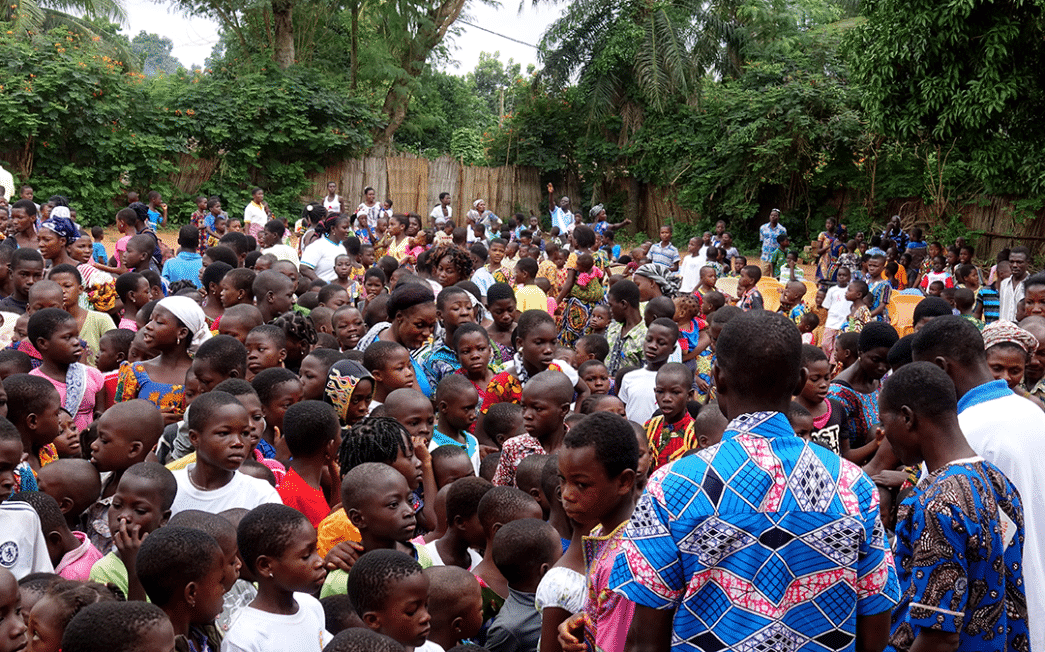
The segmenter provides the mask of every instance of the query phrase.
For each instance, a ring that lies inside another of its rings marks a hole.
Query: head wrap
[[[161,300],[157,305],[169,311],[186,326],[193,335],[188,350],[193,355],[201,343],[211,338],[211,333],[208,326],[205,314],[200,306],[193,299],[183,296],[171,296]]]
[[[76,226],[68,217],[69,213],[68,208],[62,207],[56,207],[52,212],[50,217],[41,224],[41,228],[51,230],[66,241],[67,245],[75,243],[79,239],[80,234]],[[60,211],[65,213],[64,217]]]
[[[663,294],[669,297],[677,292],[680,286],[680,280],[678,275],[665,265],[657,263],[647,263],[638,267],[635,274],[649,279],[656,283]]]
[[[885,322],[873,321],[866,324],[861,331],[858,342],[858,351],[862,353],[878,348],[882,348],[891,349],[898,341],[899,337],[894,327]]]
[[[1000,320],[987,325],[982,332],[985,350],[989,350],[993,346],[1004,343],[1015,344],[1029,353],[1035,352],[1039,344],[1035,336],[1011,322],[1004,320]]]
[[[340,424],[344,427],[351,426],[347,422],[347,414],[353,393],[359,382],[365,379],[369,379],[373,382],[371,374],[358,362],[351,360],[340,360],[330,368],[324,390],[324,400],[335,408]]]
[[[604,209],[604,207],[602,204],[598,204],[593,206],[589,212],[590,217],[593,219],[597,217]]]
[[[473,207],[476,208],[477,208],[480,203],[484,203],[486,202],[482,199],[476,199],[473,203]]]

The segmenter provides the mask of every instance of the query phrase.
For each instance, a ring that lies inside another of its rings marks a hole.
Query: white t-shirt
[[[262,227],[269,220],[268,215],[263,208],[260,208],[252,202],[249,202],[244,210],[244,224],[259,223]]]
[[[436,548],[436,541],[424,544],[424,546],[431,558],[433,566],[446,566]],[[470,559],[468,571],[470,570],[482,561],[482,557],[478,552],[469,547],[468,551]]]
[[[331,241],[328,237],[324,236],[314,241],[305,248],[300,262],[315,271],[316,275],[321,279],[328,282],[332,282],[337,278],[334,269],[334,263],[338,255],[345,254],[346,250],[342,246]]]
[[[649,420],[658,408],[655,396],[655,382],[657,372],[643,368],[627,373],[623,378],[617,395],[625,405],[627,419],[642,424]]]
[[[472,274],[471,281],[476,284],[480,292],[481,296],[486,297],[489,289],[496,281],[489,269],[484,265],[477,270]]]
[[[447,211],[445,215],[443,214],[442,205],[443,204],[439,204],[434,207],[430,213],[430,217],[434,220],[443,219],[452,219],[452,212],[453,214],[452,206],[447,205]]]
[[[54,568],[51,562],[39,517],[34,508],[27,503],[18,501],[0,503],[0,566],[11,572],[17,580],[35,572],[53,572]]]
[[[279,260],[283,260],[291,262],[296,268],[299,264],[299,259],[296,251],[294,248],[284,244],[277,244],[271,247],[265,248],[260,250],[263,255],[268,254],[272,254]]]
[[[198,510],[214,514],[233,508],[243,508],[249,510],[266,503],[282,503],[278,491],[267,482],[237,471],[230,482],[219,489],[204,491],[196,488],[189,477],[189,472],[195,467],[194,463],[173,472],[178,485],[177,494],[172,507],[172,515],[187,510]]]
[[[840,287],[836,285],[831,287],[827,290],[825,298],[822,304],[828,311],[825,327],[837,330],[841,329],[846,322],[851,311],[852,302],[845,298],[847,288]]]
[[[999,468],[1018,490],[1023,503],[1025,538],[1023,561],[1024,586],[1026,591],[1028,614],[1045,614],[1045,463],[1045,413],[1032,402],[1013,393],[1003,397],[985,401],[966,408],[958,414],[959,425],[969,444],[976,453]],[[1030,649],[1045,649],[1045,618],[1032,618],[1029,624],[1031,637]]]
[[[323,205],[328,214],[335,213],[341,214],[341,204],[342,204],[340,195],[335,194],[334,198],[332,200],[326,195],[323,200]]]
[[[703,265],[704,260],[699,256],[688,255],[682,259],[680,264],[681,282],[680,290],[685,293],[690,293],[696,288],[699,283],[700,270]]]
[[[250,606],[239,610],[221,644],[221,652],[270,652],[278,650],[292,650],[296,652],[320,652],[334,638],[325,628],[325,618],[322,606],[318,600],[304,593],[294,593],[298,606],[298,612],[292,615],[282,615],[261,611]]]

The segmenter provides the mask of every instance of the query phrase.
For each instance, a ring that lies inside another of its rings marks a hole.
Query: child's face
[[[411,490],[405,476],[401,475],[403,471],[393,465],[400,474],[381,474],[373,483],[372,490],[364,499],[358,507],[349,510],[352,521],[358,528],[361,524],[374,538],[391,542],[395,541],[406,542],[413,538],[416,527],[416,517],[409,495]],[[411,473],[411,481],[415,478],[420,482],[420,462],[406,470]],[[400,460],[404,456],[400,452]]]
[[[717,275],[714,269],[705,267],[700,270],[700,281],[702,286],[709,288],[715,287],[717,280]]]
[[[672,230],[668,227],[661,226],[659,230],[659,234],[661,242],[666,244],[670,242],[672,234]]]
[[[468,430],[475,422],[477,417],[476,412],[479,399],[475,388],[471,388],[459,395],[452,396],[449,400],[440,403],[440,414],[449,426],[459,431]]]
[[[694,237],[689,240],[688,245],[688,252],[692,255],[697,255],[702,245],[702,239]],[[706,234],[707,235],[710,239],[710,234]]]
[[[653,326],[648,329],[644,345],[645,358],[648,363],[660,363],[666,361],[673,351],[677,341],[670,331],[665,327],[659,326]]]
[[[508,298],[495,301],[488,306],[494,323],[500,331],[509,331],[515,319],[514,315],[517,303],[514,298]]]
[[[342,349],[347,350],[355,348],[364,333],[365,328],[365,324],[359,311],[355,309],[344,310],[339,312],[332,321],[333,333]]]
[[[296,527],[296,533],[288,539],[292,542],[280,557],[269,559],[268,564],[272,579],[281,589],[288,591],[314,593],[320,589],[326,577],[326,571],[322,560],[317,551],[317,531],[303,518]]]
[[[814,420],[812,415],[796,415],[788,417],[796,435],[808,442],[814,429]]]
[[[389,597],[381,610],[363,615],[366,623],[369,616],[377,625],[377,631],[399,642],[406,647],[418,647],[424,645],[431,628],[431,617],[428,611],[429,580],[424,574],[419,572],[394,582],[389,592]]]
[[[456,294],[452,296],[444,305],[442,309],[438,311],[438,318],[447,330],[453,330],[464,323],[471,323],[475,321],[471,301],[467,295]]]
[[[113,536],[124,527],[129,532],[136,526],[142,534],[151,533],[164,524],[170,517],[170,510],[163,511],[162,489],[157,481],[147,478],[126,475],[121,478],[113,497],[108,514],[108,523]]]
[[[211,566],[205,575],[196,582],[196,599],[192,614],[191,624],[204,625],[212,623],[223,610],[224,595],[228,589],[225,583],[227,578],[228,568],[224,555],[220,549],[213,552]]]
[[[236,232],[242,232],[243,229],[241,221],[237,219],[226,220],[226,226],[229,231]]]
[[[861,300],[861,289],[856,286],[857,285],[851,283],[848,286],[846,291],[845,298],[847,301],[854,302]]]
[[[506,252],[505,244],[497,243],[491,245],[488,252],[489,261],[491,262],[493,266],[499,266],[504,257]]]
[[[262,406],[267,421],[270,426],[282,428],[284,415],[290,406],[302,400],[302,388],[299,380],[293,379],[277,385],[273,390],[272,395],[268,403]]]
[[[827,360],[819,360],[809,363],[806,367],[808,375],[806,382],[801,392],[802,398],[806,401],[813,404],[821,404],[826,398],[828,393],[830,382],[830,368]]]
[[[220,215],[222,211],[222,207],[220,201],[216,201],[209,209],[212,214],[216,216]],[[222,219],[221,220],[223,227],[226,220]],[[215,225],[217,228],[217,221],[215,221]]]
[[[22,442],[16,439],[0,441],[0,502],[5,501],[13,492],[15,484],[15,469],[20,464],[23,453],[23,447]]]
[[[242,290],[238,289],[227,275],[219,282],[220,291],[219,296],[223,307],[228,308],[238,304],[243,296]]]
[[[349,303],[349,296],[346,290],[342,289],[334,292],[323,305],[335,311],[339,308]]]
[[[247,368],[250,373],[255,375],[265,369],[279,367],[286,357],[287,352],[285,348],[279,348],[266,333],[251,332],[247,335],[245,344],[247,351]]]
[[[931,296],[940,297],[944,286],[943,282],[935,281],[930,284],[927,292],[927,296]]]
[[[406,348],[390,351],[383,367],[379,370],[375,370],[375,379],[384,386],[390,392],[396,389],[405,388],[414,388],[416,383],[413,367],[409,353]]]
[[[608,394],[610,387],[609,373],[606,367],[602,365],[590,365],[582,376],[582,378],[589,388],[592,394]]]
[[[328,368],[316,357],[312,355],[308,355],[302,361],[299,372],[299,378],[302,388],[302,396],[303,400],[322,400],[328,372]]]
[[[59,364],[71,364],[78,361],[83,351],[80,341],[79,330],[75,319],[70,319],[59,324],[49,339],[45,342],[41,341],[42,347],[41,354]]]
[[[382,292],[384,289],[384,285],[378,277],[370,276],[365,279],[364,284],[364,288],[368,298],[372,299]]]
[[[1026,366],[1027,356],[1022,349],[1012,346],[995,346],[987,351],[987,363],[993,376],[997,380],[1004,380],[1010,389],[1013,389],[1022,382]]]
[[[11,269],[11,277],[14,289],[16,294],[27,296],[30,288],[43,277],[43,263],[38,261],[24,260],[17,264],[17,267]]]
[[[433,407],[430,400],[418,398],[417,399],[401,406],[388,404],[386,406],[391,417],[396,418],[405,428],[412,441],[422,439],[427,442],[431,440],[435,420]]]
[[[685,385],[680,378],[676,378],[669,374],[658,374],[655,383],[655,395],[658,406],[663,413],[666,422],[671,423],[679,420],[683,416],[690,393],[690,388]]]
[[[456,352],[462,368],[467,375],[474,377],[484,377],[491,357],[491,350],[488,338],[484,333],[472,332],[463,335],[459,338]]]
[[[847,287],[851,279],[851,270],[847,267],[840,267],[837,273],[837,285],[840,287]]]
[[[240,403],[248,413],[250,429],[246,442],[247,446],[246,454],[248,459],[253,455],[253,452],[267,427],[264,411],[259,398],[256,394],[244,394],[236,397]]]
[[[61,652],[61,641],[67,614],[55,598],[45,595],[32,607],[27,617],[28,634],[29,644],[25,649],[29,652]],[[22,616],[26,616],[25,611]]]
[[[372,267],[374,263],[374,252],[372,246],[363,246],[361,249],[358,261],[364,268]]]
[[[521,354],[524,361],[530,365],[541,370],[545,370],[554,358],[556,347],[556,331],[553,324],[544,322],[540,324],[531,330],[521,341]]]
[[[245,408],[240,403],[218,406],[204,425],[201,431],[190,430],[190,440],[196,449],[198,460],[206,465],[228,471],[236,471],[247,457],[247,440],[251,434],[250,418]]]
[[[525,387],[522,395],[523,421],[527,433],[539,439],[542,437],[560,430],[564,427],[564,419],[569,408],[569,404],[563,405],[533,389],[534,385],[528,385],[529,391]]]
[[[1026,316],[1045,316],[1045,286],[1038,285],[1026,287],[1025,292],[1024,309]]]
[[[938,273],[942,272],[945,265],[945,260],[940,257],[933,259],[932,268],[934,272]]]
[[[339,280],[347,279],[351,271],[351,261],[345,256],[339,256],[336,260],[334,266],[334,270]]]
[[[238,319],[227,317],[223,317],[219,324],[219,334],[233,336],[242,343],[245,343],[248,335],[252,327],[248,324]]]
[[[589,323],[590,326],[593,330],[598,331],[608,328],[611,317],[609,308],[601,305],[593,309]]]
[[[564,447],[559,450],[559,465],[561,498],[565,513],[572,519],[584,525],[597,523],[609,512],[615,508],[621,499],[632,491],[634,479],[633,473],[626,471],[616,478],[609,478],[604,466],[597,457],[594,446],[585,446],[576,448]]]
[[[59,435],[54,442],[59,458],[79,458],[81,450],[78,432],[73,419],[68,413],[62,410],[59,415]]]
[[[441,488],[459,479],[466,477],[474,477],[475,475],[470,459],[467,455],[454,455],[452,456],[433,459],[432,465],[437,487]]]
[[[348,407],[346,410],[346,420],[349,425],[353,425],[368,415],[370,403],[373,397],[374,385],[371,379],[367,378],[359,381],[352,393]],[[340,439],[337,446],[340,447]]]
[[[17,582],[12,574],[5,569],[0,575],[0,648],[5,652],[13,652],[25,649],[27,642],[26,633],[27,629],[21,606],[21,598]]]

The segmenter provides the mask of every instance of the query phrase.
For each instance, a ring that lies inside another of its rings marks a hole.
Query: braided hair
[[[438,267],[442,259],[449,256],[453,265],[457,268],[460,280],[466,280],[470,279],[473,269],[473,261],[469,253],[452,245],[447,246],[432,250],[428,257],[428,264],[433,270]]]
[[[296,311],[288,311],[277,317],[272,322],[273,325],[282,329],[288,338],[293,338],[300,342],[303,342],[311,346],[315,344],[318,338],[315,327],[310,318],[307,317]]]
[[[321,234],[325,233],[324,224],[323,224],[327,217],[327,211],[321,202],[313,202],[306,205],[302,212],[302,217],[310,224],[311,224],[317,233]]]
[[[353,468],[361,464],[370,462],[377,463],[392,464],[401,452],[407,455],[408,449],[409,434],[403,425],[389,417],[369,417],[363,419],[352,427],[349,434],[343,438],[338,455],[341,478]]]

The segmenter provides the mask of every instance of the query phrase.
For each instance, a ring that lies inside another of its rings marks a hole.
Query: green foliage
[[[148,33],[143,30],[131,40],[131,50],[139,61],[139,68],[148,76],[153,76],[159,73],[172,74],[184,67],[177,58],[172,56],[173,43],[170,39],[156,34]]]
[[[485,164],[486,161],[479,132],[475,128],[461,127],[453,131],[450,148],[452,156],[466,165],[476,166]]]

